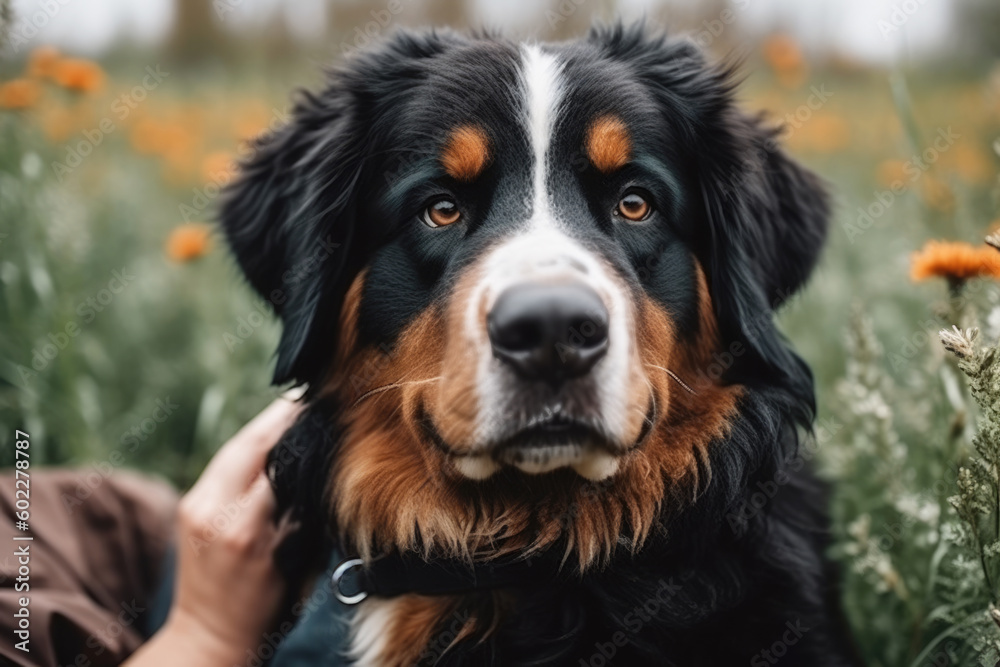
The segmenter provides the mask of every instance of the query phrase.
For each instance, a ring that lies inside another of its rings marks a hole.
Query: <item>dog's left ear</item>
[[[705,77],[714,78],[716,114],[713,124],[698,135],[699,166],[697,170],[708,236],[705,248],[711,293],[722,340],[727,346],[739,341],[749,353],[727,372],[728,380],[749,385],[765,377],[767,383],[782,387],[794,398],[794,419],[803,425],[811,422],[815,412],[811,371],[789,346],[774,324],[772,313],[800,289],[813,271],[826,237],[830,212],[829,198],[820,179],[787,156],[778,144],[779,130],[766,126],[762,118],[745,115],[730,99],[731,73],[722,68],[703,70]]]
[[[728,372],[729,380],[749,384],[762,377],[788,390],[796,398],[795,419],[802,424],[810,423],[815,412],[811,371],[785,341],[776,328],[771,314],[801,288],[814,269],[826,237],[831,206],[822,180],[787,156],[778,144],[778,130],[766,126],[762,118],[749,117],[730,103],[720,109],[718,131],[706,133],[702,141],[706,155],[700,164],[699,177],[708,232],[708,269],[715,312],[723,342],[740,341],[750,353]]]
[[[821,180],[786,155],[779,143],[780,130],[767,126],[762,117],[751,117],[731,106],[720,117],[720,130],[706,141],[717,141],[724,145],[705,148],[715,153],[703,160],[699,171],[706,215],[709,219],[712,247],[724,249],[727,257],[716,257],[731,270],[750,271],[770,308],[775,309],[801,288],[813,270],[826,237],[830,212],[829,198]]]

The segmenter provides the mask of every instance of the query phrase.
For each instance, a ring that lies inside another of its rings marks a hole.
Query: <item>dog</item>
[[[823,555],[829,541],[824,490],[799,453],[816,411],[811,371],[776,329],[771,315],[809,278],[825,239],[831,205],[823,182],[781,152],[778,130],[737,108],[735,65],[712,63],[691,41],[618,24],[562,44],[515,43],[496,35],[404,31],[331,71],[323,91],[301,94],[285,126],[258,140],[220,207],[221,224],[243,273],[283,320],[274,381],[308,386],[305,414],[272,453],[269,469],[280,503],[304,525],[297,570],[321,567],[334,549],[362,587],[352,618],[351,660],[360,665],[737,665],[834,666],[858,664],[839,605],[836,572]]]

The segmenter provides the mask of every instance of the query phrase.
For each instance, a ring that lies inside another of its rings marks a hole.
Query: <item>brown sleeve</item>
[[[160,564],[173,535],[173,522],[178,494],[164,482],[127,471],[109,469],[105,472],[98,468],[75,470],[36,469],[30,472],[29,531],[23,532],[15,527],[15,477],[10,471],[0,476],[0,664],[12,660],[15,664],[55,666],[81,665],[118,665],[143,641],[139,629],[161,575]],[[15,648],[19,599],[27,597],[30,623],[29,654]],[[29,591],[19,591],[19,549],[28,545]],[[32,541],[14,541],[14,537],[32,536]]]

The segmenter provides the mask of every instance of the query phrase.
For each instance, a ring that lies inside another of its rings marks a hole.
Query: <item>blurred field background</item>
[[[63,0],[1,4],[6,42],[0,67],[0,433],[0,463],[11,466],[13,429],[31,433],[32,463],[92,467],[96,481],[125,466],[163,474],[181,487],[191,484],[217,447],[275,395],[269,384],[277,326],[271,313],[246,287],[212,226],[213,207],[248,139],[283,119],[292,90],[322,81],[318,67],[403,25],[497,26],[519,35],[558,39],[580,34],[595,20],[639,17],[689,33],[719,58],[733,52],[746,58],[745,104],[785,123],[788,149],[830,181],[838,205],[826,253],[811,285],[780,314],[784,330],[816,371],[820,408],[818,464],[835,483],[836,555],[844,565],[846,605],[862,651],[873,666],[999,664],[1000,632],[989,611],[997,593],[969,553],[950,502],[958,467],[969,455],[975,415],[960,375],[945,358],[935,332],[954,323],[978,323],[991,342],[1000,332],[999,269],[983,261],[958,278],[940,265],[965,261],[955,254],[980,252],[982,238],[1000,219],[1000,6],[993,0],[817,3],[757,0],[665,3],[603,0],[500,3],[483,0],[316,0],[282,4],[241,0],[143,2],[144,23],[123,3]],[[973,245],[931,248],[913,265],[913,254],[934,238]]]

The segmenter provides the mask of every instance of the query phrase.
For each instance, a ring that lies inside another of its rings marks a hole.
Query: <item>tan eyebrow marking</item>
[[[631,157],[632,146],[628,129],[620,118],[610,115],[605,115],[594,121],[587,133],[585,143],[587,155],[593,165],[600,171],[606,173],[623,167]]]
[[[461,125],[452,130],[446,143],[440,159],[446,173],[456,179],[462,181],[471,181],[480,175],[491,159],[489,140],[485,132],[479,127],[472,125]]]

